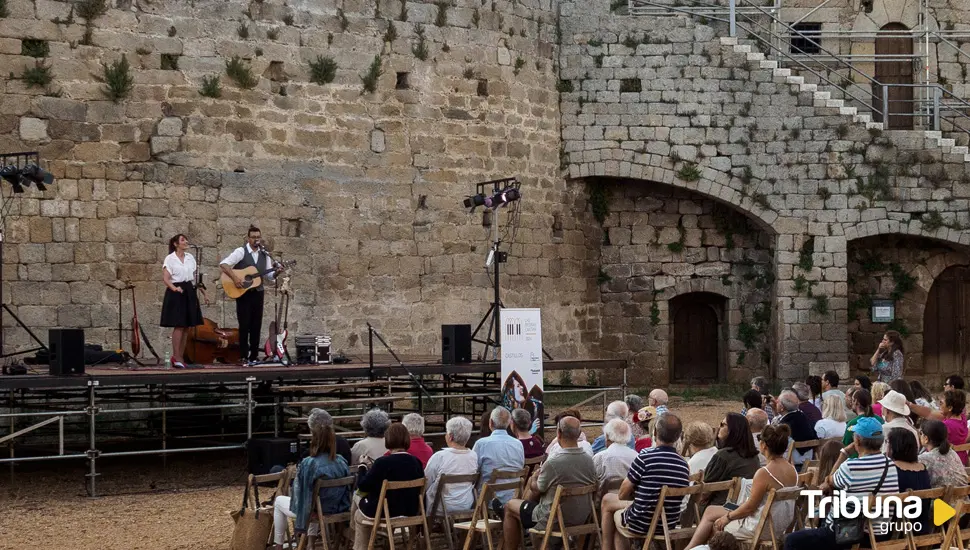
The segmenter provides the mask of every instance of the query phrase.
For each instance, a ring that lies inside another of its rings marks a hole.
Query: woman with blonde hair
[[[684,456],[688,459],[688,463],[691,475],[703,470],[706,468],[711,459],[718,450],[714,444],[714,430],[710,425],[704,422],[693,422],[687,425],[684,434]]]
[[[822,419],[817,422],[815,426],[815,430],[818,438],[823,439],[837,437],[841,438],[845,433],[846,425],[846,412],[842,404],[842,400],[833,394],[823,398]]]
[[[879,381],[873,383],[872,388],[873,410],[877,415],[881,417],[883,416],[882,405],[878,402],[884,398],[885,394],[891,391],[889,384]]]

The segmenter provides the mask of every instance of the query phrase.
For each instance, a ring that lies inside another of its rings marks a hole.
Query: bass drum
[[[241,362],[241,356],[239,342],[239,331],[235,328],[221,328],[211,319],[205,318],[203,324],[189,330],[185,352],[186,361],[197,364],[212,364],[218,362],[229,364]]]

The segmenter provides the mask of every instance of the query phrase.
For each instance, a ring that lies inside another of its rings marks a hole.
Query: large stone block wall
[[[16,77],[0,83],[0,152],[38,149],[58,181],[46,194],[31,190],[13,201],[4,253],[4,298],[32,329],[69,325],[88,329],[88,342],[116,343],[117,295],[104,284],[124,278],[135,282],[141,319],[158,347],[167,348],[157,323],[162,293],[160,264],[168,237],[182,231],[202,247],[206,280],[214,279],[218,260],[243,242],[247,226],[258,224],[275,255],[300,262],[293,274],[295,296],[289,317],[293,333],[332,332],[337,350],[360,351],[366,346],[366,321],[372,322],[399,353],[437,353],[442,323],[478,323],[492,294],[484,263],[491,237],[481,226],[481,212],[470,216],[460,203],[478,181],[518,175],[524,185],[515,230],[500,216],[505,249],[511,249],[502,279],[504,305],[543,307],[545,344],[555,356],[595,356],[596,269],[588,260],[588,216],[582,193],[565,185],[559,168],[559,106],[554,65],[555,9],[548,1],[435,4],[409,1],[353,2],[121,2],[93,21],[87,45],[84,22],[71,14],[70,2],[9,0],[10,16],[0,19],[0,61]],[[129,97],[113,104],[103,93],[102,66],[126,55],[135,85]],[[47,87],[30,87],[19,77],[36,59],[22,55],[26,40],[46,40],[53,82]],[[242,90],[226,76],[226,61],[240,56],[259,80],[254,90]],[[324,85],[309,83],[309,61],[330,56],[337,64],[335,81]],[[235,327],[233,303],[219,300],[205,314]],[[382,70],[375,93],[365,93],[362,81],[376,55]],[[223,95],[217,99],[200,96],[202,78],[220,75]],[[4,317],[7,347],[26,346],[27,335]],[[427,59],[418,59],[423,29]],[[123,318],[131,316],[126,296]]]

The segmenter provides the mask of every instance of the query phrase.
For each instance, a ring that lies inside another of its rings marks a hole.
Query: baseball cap
[[[874,417],[861,417],[851,429],[856,434],[863,438],[871,438],[883,435],[882,425]]]

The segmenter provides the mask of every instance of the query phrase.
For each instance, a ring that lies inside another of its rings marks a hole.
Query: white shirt
[[[424,470],[428,485],[426,491],[425,504],[427,512],[431,513],[438,486],[438,482],[441,475],[460,475],[475,474],[478,470],[478,456],[474,451],[467,449],[456,449],[448,447],[433,454]],[[473,483],[451,483],[444,488],[442,494],[442,502],[436,510],[436,514],[443,515],[442,504],[449,512],[473,509],[475,499]]]
[[[918,431],[913,426],[909,418],[907,417],[897,417],[892,420],[885,422],[882,427],[884,436],[884,440],[882,449],[883,454],[887,451],[889,444],[889,432],[893,429],[905,429],[914,434],[918,445],[920,436]]]
[[[830,418],[823,418],[815,424],[815,429],[818,439],[824,439],[838,437],[840,438],[844,436],[846,428],[846,422],[839,422]]]
[[[242,261],[246,253],[249,253],[254,264],[260,272],[271,269],[273,264],[272,260],[268,253],[266,255],[266,261],[265,265],[259,266],[259,250],[253,250],[247,242],[244,246],[236,248],[232,253],[219,263],[233,267],[241,261]],[[264,275],[265,279],[273,280],[275,277],[275,271]]]
[[[197,266],[196,261],[193,255],[186,252],[183,260],[179,260],[176,251],[167,255],[163,261],[163,269],[167,270],[171,277],[172,283],[190,282],[194,281]]]
[[[619,443],[612,443],[603,451],[594,455],[593,460],[595,469],[599,483],[601,484],[612,477],[626,478],[633,460],[638,456],[638,453],[625,444]]]
[[[546,450],[547,461],[563,451],[563,449],[557,439],[550,443]],[[593,457],[594,455],[591,444],[587,441],[581,439],[578,443],[578,447],[579,447],[590,456]]]
[[[705,469],[710,461],[718,450],[716,446],[711,447],[697,452],[688,459],[689,470],[691,475],[693,475],[700,471]]]

